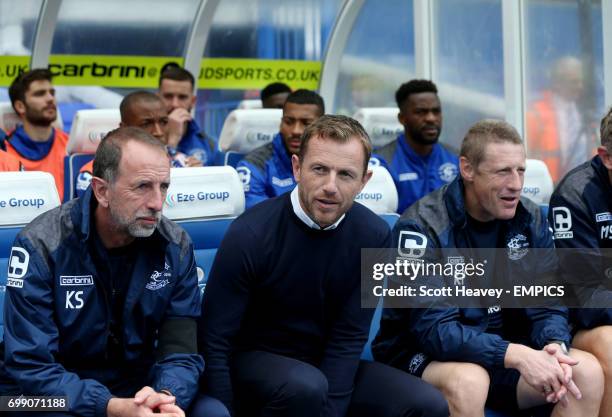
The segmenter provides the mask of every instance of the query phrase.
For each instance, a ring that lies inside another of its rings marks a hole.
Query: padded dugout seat
[[[546,165],[543,161],[534,159],[526,159],[526,168],[523,189],[521,195],[530,199],[540,206],[542,213],[545,217],[547,216],[550,199],[554,189],[552,178]]]
[[[278,133],[283,111],[279,109],[236,109],[229,114],[225,120],[219,139],[219,147],[225,154],[225,165],[235,166],[245,155],[251,151],[272,141],[275,134]]]
[[[363,108],[359,109],[354,113],[353,118],[360,122],[370,137],[374,149],[378,149],[396,139],[398,135],[404,132],[404,128],[399,122],[397,116],[400,111],[396,108],[379,107],[381,108]]]
[[[77,111],[72,124],[67,149],[68,156],[65,157],[64,164],[65,173],[64,178],[64,192],[63,201],[67,201],[75,197],[75,184],[81,167],[92,159],[101,140],[108,132],[118,127],[120,122],[120,113],[118,109],[85,109]]]
[[[3,311],[4,298],[11,256],[11,250],[15,237],[23,227],[40,214],[59,205],[60,201],[53,176],[45,172],[31,171],[27,172],[0,172],[0,311]],[[3,314],[0,312],[0,341],[3,334]]]
[[[164,215],[180,224],[190,236],[193,242],[198,272],[199,285],[203,292],[217,250],[227,229],[233,220],[244,211],[245,201],[242,184],[235,169],[228,166],[221,167],[171,168],[171,184],[164,205]]]

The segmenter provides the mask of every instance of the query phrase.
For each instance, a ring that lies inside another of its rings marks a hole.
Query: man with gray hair
[[[566,309],[504,309],[497,299],[479,308],[465,308],[457,304],[435,304],[421,309],[385,308],[380,331],[374,343],[373,350],[375,358],[421,378],[439,388],[446,395],[452,417],[483,417],[485,406],[515,415],[518,411],[548,403],[555,403],[553,416],[597,417],[602,385],[601,367],[590,353],[567,348],[570,341]],[[527,199],[521,199],[525,168],[525,151],[521,138],[514,128],[504,121],[483,120],[471,127],[463,141],[460,154],[460,176],[452,182],[419,200],[404,213],[394,228],[393,246],[403,258],[405,248],[428,248],[411,258],[423,262],[423,252],[432,253],[432,261],[439,262],[448,253],[460,252],[473,255],[483,253],[474,249],[489,248],[485,260],[489,273],[478,279],[489,288],[493,279],[507,283],[529,271],[546,269],[554,259],[537,259],[537,267],[529,257],[513,263],[512,250],[518,242],[521,249],[532,248],[553,248],[553,243],[546,219],[542,217],[539,207]],[[495,247],[508,250],[494,251]]]
[[[170,182],[170,163],[164,144],[143,130],[129,127],[116,129],[108,134],[97,149],[91,186],[82,198],[74,199],[39,216],[19,233],[12,248],[5,303],[4,365],[0,374],[13,388],[0,384],[2,395],[16,394],[61,397],[65,399],[60,415],[99,416],[133,416],[151,413],[167,416],[181,417],[196,396],[199,376],[203,369],[203,361],[196,351],[196,319],[200,313],[200,298],[192,243],[185,231],[162,215],[162,207]]]
[[[199,347],[203,350],[207,366],[204,379],[208,395],[221,400],[234,416],[303,417],[353,417],[448,416],[448,408],[440,392],[418,379],[380,363],[360,361],[360,356],[367,340],[373,309],[361,309],[360,258],[362,248],[387,248],[391,234],[388,225],[372,212],[353,200],[372,176],[368,163],[372,148],[368,136],[359,123],[348,117],[327,115],[319,118],[306,128],[300,142],[299,153],[290,157],[297,186],[292,191],[264,201],[248,210],[232,223],[217,253],[204,298]]]
[[[585,307],[612,305],[612,291],[608,290],[610,255],[609,250],[612,245],[612,107],[603,118],[600,126],[601,144],[597,149],[597,155],[570,171],[557,186],[550,200],[549,219],[554,231],[556,248],[577,249],[568,256],[561,257],[561,266],[565,276],[572,283],[578,286],[578,297]],[[604,370],[605,380],[604,396],[601,405],[600,417],[612,415],[612,353],[610,349],[612,345],[612,308],[585,308],[571,310],[570,318],[576,332],[572,345],[596,355]]]

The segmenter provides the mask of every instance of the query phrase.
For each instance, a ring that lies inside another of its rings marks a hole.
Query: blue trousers
[[[283,356],[261,351],[253,351],[235,354],[231,366],[235,413],[237,417],[320,417],[327,399],[328,387],[326,378],[319,369],[307,363]],[[449,413],[448,406],[441,392],[421,379],[386,365],[377,362],[361,361],[355,380],[354,388],[346,417],[448,417]],[[193,417],[207,417],[204,413]]]

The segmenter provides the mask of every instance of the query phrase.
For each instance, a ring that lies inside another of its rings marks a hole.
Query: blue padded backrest
[[[393,229],[393,228],[400,217],[399,214],[395,213],[389,213],[385,214],[380,214],[379,217],[386,221],[390,228]]]
[[[234,151],[227,151],[225,154],[225,158],[224,165],[227,165],[231,166],[235,168],[240,161],[245,157],[245,154],[236,152]]]
[[[75,192],[76,179],[77,179],[81,167],[90,161],[94,158],[94,154],[82,154],[78,153],[64,157],[64,168],[65,172],[64,179],[64,193],[63,200],[64,202],[76,197]]]
[[[10,227],[0,228],[0,258],[8,258],[13,243],[16,236],[23,227]]]
[[[190,236],[194,245],[194,251],[196,263],[199,269],[198,274],[198,285],[203,293],[212,265],[217,250],[220,245],[224,235],[233,219],[216,219],[214,220],[186,221],[178,222],[186,231]]]

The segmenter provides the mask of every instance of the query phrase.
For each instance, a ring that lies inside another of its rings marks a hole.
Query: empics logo
[[[555,232],[553,237],[556,239],[564,239],[573,238],[573,232],[571,231],[572,225],[572,220],[570,211],[565,207],[553,207],[553,227]]]
[[[401,231],[399,236],[398,247],[398,252],[400,256],[412,258],[421,258],[425,253],[425,249],[427,246],[427,240],[426,236],[420,233],[411,231]]]
[[[12,247],[9,261],[7,278],[7,287],[22,288],[24,283],[23,278],[27,273],[29,262],[29,253],[25,249],[18,247]]]

